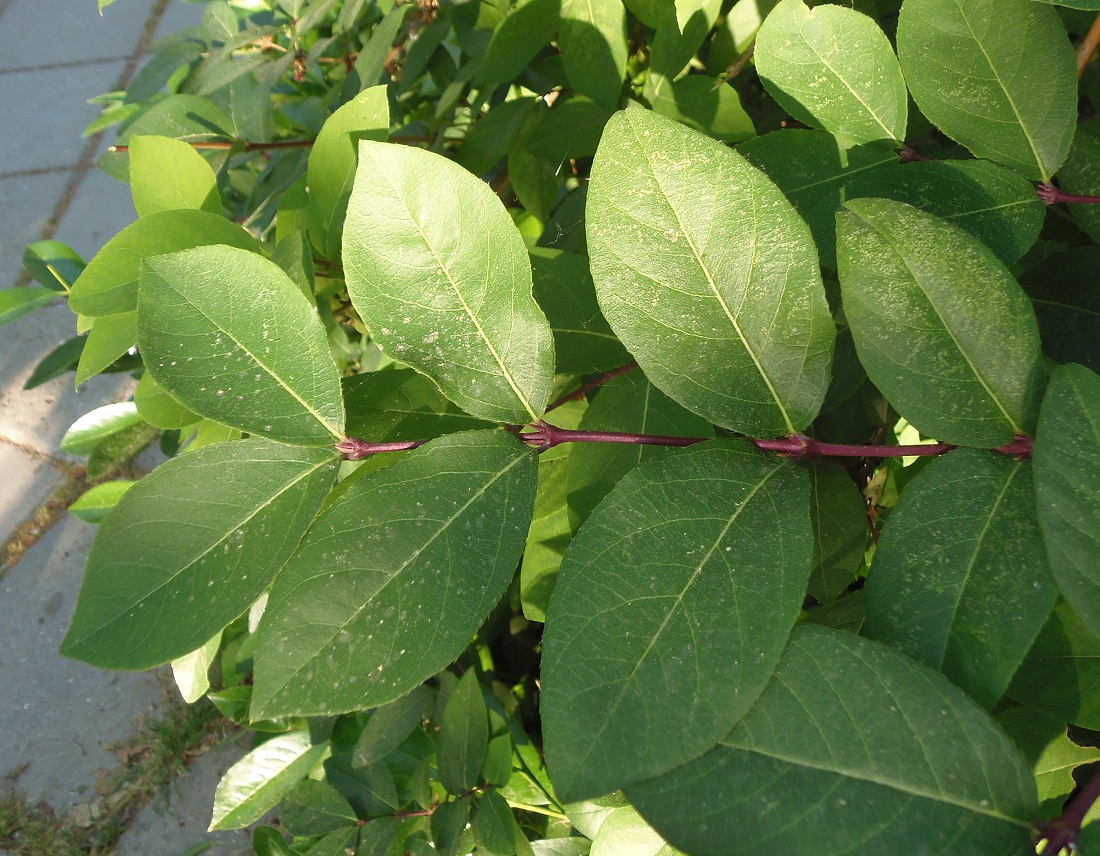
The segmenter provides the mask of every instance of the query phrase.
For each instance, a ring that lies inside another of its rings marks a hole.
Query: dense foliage
[[[1020,854],[1073,841],[1097,790],[1094,782],[1052,826],[1100,750],[1100,276],[1100,125],[1100,75],[1084,47],[1080,83],[1074,53],[1100,10],[1099,0],[866,0],[829,4],[766,0],[211,0],[199,26],[164,38],[126,91],[108,94],[92,131],[118,125],[119,141],[100,166],[131,185],[138,218],[86,264],[55,241],[31,246],[26,267],[41,284],[3,295],[6,320],[65,294],[81,334],[45,359],[32,383],[75,369],[77,383],[106,370],[140,377],[132,401],[94,411],[73,425],[62,444],[100,475],[157,438],[169,460],[137,483],[109,481],[73,508],[100,526],[63,654],[103,667],[140,670],[169,662],[188,701],[205,695],[256,738],[214,796],[213,829],[247,827],[278,805],[278,824],[254,831],[257,854],[747,854]]]

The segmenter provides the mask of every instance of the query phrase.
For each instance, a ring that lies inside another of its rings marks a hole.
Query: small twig
[[[1100,44],[1100,14],[1094,21],[1089,31],[1086,35],[1079,48],[1076,56],[1078,77],[1081,78],[1095,51]]]
[[[1083,820],[1100,795],[1100,770],[1094,774],[1073,799],[1067,808],[1056,818],[1040,828],[1037,840],[1048,842],[1042,853],[1057,854],[1062,850],[1075,844],[1080,833]]]
[[[590,391],[617,377],[627,373],[637,368],[637,361],[632,361],[607,373],[555,401],[546,408],[545,412],[549,412],[570,401],[584,397]]]
[[[1036,189],[1037,195],[1047,206],[1059,203],[1094,204],[1100,204],[1100,195],[1085,195],[1069,193],[1061,190],[1049,182],[1045,182],[1038,185]]]
[[[347,438],[336,444],[336,449],[348,460],[358,460],[377,453],[403,451],[413,449],[425,444],[428,440],[404,441],[372,443],[357,438]]]
[[[725,79],[727,82],[738,76],[748,63],[754,54],[755,46],[755,37],[747,47],[729,66],[725,74]]]

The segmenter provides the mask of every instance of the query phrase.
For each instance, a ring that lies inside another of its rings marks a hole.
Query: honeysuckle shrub
[[[83,416],[61,443],[100,475],[157,441],[168,460],[140,481],[106,481],[72,509],[100,527],[62,654],[102,667],[143,670],[170,662],[185,699],[207,698],[255,736],[213,795],[212,829],[249,827],[278,806],[278,820],[252,833],[257,854],[991,854],[1023,853],[1090,844],[1100,710],[1100,263],[1098,82],[1087,41],[1098,0],[872,0],[808,6],[801,0],[424,0],[211,0],[198,26],[162,38],[125,92],[108,93],[92,130],[118,130],[101,168],[131,185],[138,218],[87,263],[58,241],[32,245],[25,260],[38,285],[4,293],[6,320],[62,297],[77,315],[77,334],[38,366],[31,385],[75,369],[77,384],[105,370],[133,373],[134,400]]]

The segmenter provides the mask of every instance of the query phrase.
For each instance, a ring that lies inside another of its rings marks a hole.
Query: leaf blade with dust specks
[[[209,446],[171,460],[130,488],[101,526],[92,549],[73,620],[61,648],[63,655],[108,668],[144,669],[193,652],[256,600],[292,552],[335,479],[336,455],[257,439]],[[198,610],[190,603],[201,596],[210,602]]]
[[[513,576],[530,522],[537,476],[533,451],[499,430],[454,434],[434,440],[390,466],[358,481],[320,516],[274,586],[261,625],[253,699],[255,716],[348,711],[388,703],[409,691],[458,657]],[[343,595],[333,598],[331,577],[341,579]]]
[[[375,341],[391,356],[431,377],[449,398],[469,414],[490,420],[520,424],[536,421],[546,406],[553,374],[553,346],[549,324],[532,297],[530,265],[523,240],[499,199],[477,178],[448,159],[420,149],[362,141],[359,150],[359,165],[344,228],[343,257],[349,296]]]

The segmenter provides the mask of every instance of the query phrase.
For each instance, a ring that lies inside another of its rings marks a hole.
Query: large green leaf
[[[1025,294],[1002,263],[981,242],[959,228],[908,205],[888,200],[863,199],[847,202],[837,219],[839,269],[844,307],[860,359],[870,378],[902,416],[925,436],[956,444],[991,447],[1009,443],[1015,435],[1029,433],[1035,421],[1043,374],[1037,321]]]
[[[96,317],[81,353],[76,372],[75,383],[77,387],[93,376],[105,370],[134,347],[137,341],[137,311]]]
[[[905,488],[882,533],[867,584],[864,633],[943,673],[988,709],[996,705],[1049,615],[1058,596],[1038,527],[1030,464],[981,450],[959,450],[931,463]]]
[[[810,468],[811,481],[810,510],[814,534],[814,550],[808,593],[823,604],[835,601],[854,581],[862,563],[867,541],[867,510],[861,493],[847,471],[834,463],[814,462]]]
[[[1036,491],[1040,524],[1054,575],[1065,598],[1094,633],[1100,633],[1100,475],[1100,377],[1085,367],[1067,363],[1057,368],[1052,376],[1042,407],[1034,452]]]
[[[373,338],[392,357],[432,377],[450,399],[471,415],[502,422],[523,423],[537,420],[547,402],[553,373],[553,348],[550,327],[531,295],[530,265],[523,241],[500,201],[484,183],[448,159],[420,149],[365,141],[360,144],[360,161],[345,226],[343,255],[349,295]]]
[[[69,299],[70,309],[81,315],[94,316],[114,314],[136,310],[138,301],[138,283],[142,260],[199,246],[222,244],[259,252],[259,245],[249,233],[230,221],[207,212],[182,209],[161,212],[144,217],[124,229],[108,241],[87,266],[73,285]]]
[[[889,42],[874,20],[857,11],[832,4],[809,9],[802,0],[783,0],[769,13],[757,36],[754,57],[762,83],[785,110],[802,123],[830,132],[846,146],[882,141],[894,146],[905,138],[907,115],[907,94],[900,67]]]
[[[847,198],[872,197],[885,198],[907,203],[944,219],[972,234],[984,243],[1007,265],[1015,264],[1035,242],[1045,219],[1045,207],[1038,197],[1032,184],[1007,168],[983,160],[946,160],[897,164],[856,177],[845,189]]]
[[[332,713],[366,708],[396,699],[447,665],[461,653],[514,574],[531,517],[537,475],[534,454],[515,438],[497,430],[449,435],[430,442],[394,464],[355,483],[317,519],[298,552],[277,579],[261,624],[256,663],[253,715],[269,717],[290,713]]]
[[[604,384],[583,416],[578,427],[582,430],[624,432],[670,436],[710,438],[714,436],[713,427],[704,419],[686,410],[656,389],[640,371],[635,371]],[[642,462],[668,454],[670,447],[637,444],[577,443],[571,451],[566,465],[570,517],[578,523],[584,521],[624,475]]]
[[[629,472],[582,527],[565,556],[548,613],[543,644],[541,711],[548,761],[558,795],[569,801],[594,796],[665,772],[711,748],[748,710],[770,677],[801,606],[809,572],[812,545],[806,472],[741,440],[711,441],[647,463]]]
[[[335,478],[337,459],[325,451],[290,447],[259,439],[208,446],[167,462],[129,489],[102,525],[92,549],[73,620],[62,647],[62,654],[105,667],[123,669],[146,669],[194,651],[256,600],[296,547]]]
[[[816,417],[828,385],[835,330],[825,299],[815,247],[809,230],[775,185],[733,151],[714,140],[646,110],[631,107],[610,119],[594,162],[587,204],[587,232],[593,277],[603,315],[654,384],[681,405],[726,428],[754,436],[773,436],[802,430]]]
[[[1008,695],[1019,702],[1063,721],[1091,729],[1100,729],[1100,640],[1073,611],[1068,604],[1062,603],[1054,610],[1009,686]]]
[[[1038,319],[1044,352],[1059,362],[1076,362],[1100,373],[1100,350],[1095,346],[1100,339],[1100,279],[1096,276],[1100,267],[1100,247],[1092,245],[1074,248],[1050,257],[1024,274],[1019,281],[1031,299]]]
[[[564,70],[571,87],[578,92],[608,107],[617,107],[620,99],[629,51],[626,32],[626,12],[621,0],[562,0],[560,11],[559,42]]]
[[[219,783],[215,795],[210,830],[239,829],[257,821],[269,810],[279,803],[307,774],[329,749],[326,743],[312,745],[308,731],[298,731],[272,738],[250,752],[228,770]]]
[[[129,138],[129,159],[130,181],[135,209],[141,218],[160,211],[184,209],[201,210],[217,215],[221,214],[221,202],[218,192],[216,175],[200,154],[188,143],[162,136],[137,136]]]
[[[301,445],[327,445],[344,438],[344,413],[337,370],[331,358],[323,324],[296,284],[275,264],[254,253],[225,246],[200,247],[146,261],[141,280],[138,311],[139,345],[148,358],[145,368],[176,400],[195,413],[252,434]]]
[[[897,36],[898,52],[907,85],[924,115],[942,131],[981,157],[1006,165],[1029,179],[1048,180],[1065,161],[1077,122],[1077,80],[1074,56],[1066,31],[1054,9],[1029,0],[905,0],[899,18]]]
[[[629,361],[629,355],[613,333],[600,312],[586,259],[569,253],[540,247],[530,251],[534,296],[547,317],[553,332],[558,372],[590,372],[611,370]]]
[[[880,167],[897,163],[897,155],[890,150],[874,146],[858,146],[846,149],[830,134],[821,131],[798,129],[782,129],[747,141],[738,146],[738,151],[771,178],[806,221],[815,239],[822,265],[836,267],[836,213],[845,199],[847,184],[864,173],[873,173]]]
[[[385,142],[389,129],[389,105],[385,86],[375,86],[365,90],[341,107],[326,120],[310,150],[307,172],[309,192],[309,230],[312,243],[322,255],[333,259],[339,255],[342,229],[358,160],[358,142],[364,139]]]
[[[557,26],[561,0],[521,0],[496,27],[475,73],[474,80],[478,83],[504,83],[518,76],[529,62],[547,42]]]
[[[880,856],[887,853],[998,855],[1030,852],[1031,820],[1037,804],[1034,779],[1014,746],[981,709],[942,677],[881,645],[846,632],[805,625],[796,629],[773,679],[750,713],[713,751],[663,777],[627,789],[631,802],[669,841],[691,853],[755,856],[763,852],[800,856]]]
[[[1067,158],[1058,173],[1058,186],[1069,194],[1094,195],[1100,193],[1100,123],[1093,119],[1079,125]],[[1083,203],[1068,203],[1067,207],[1079,227],[1095,241],[1100,241],[1100,217],[1096,205]]]

